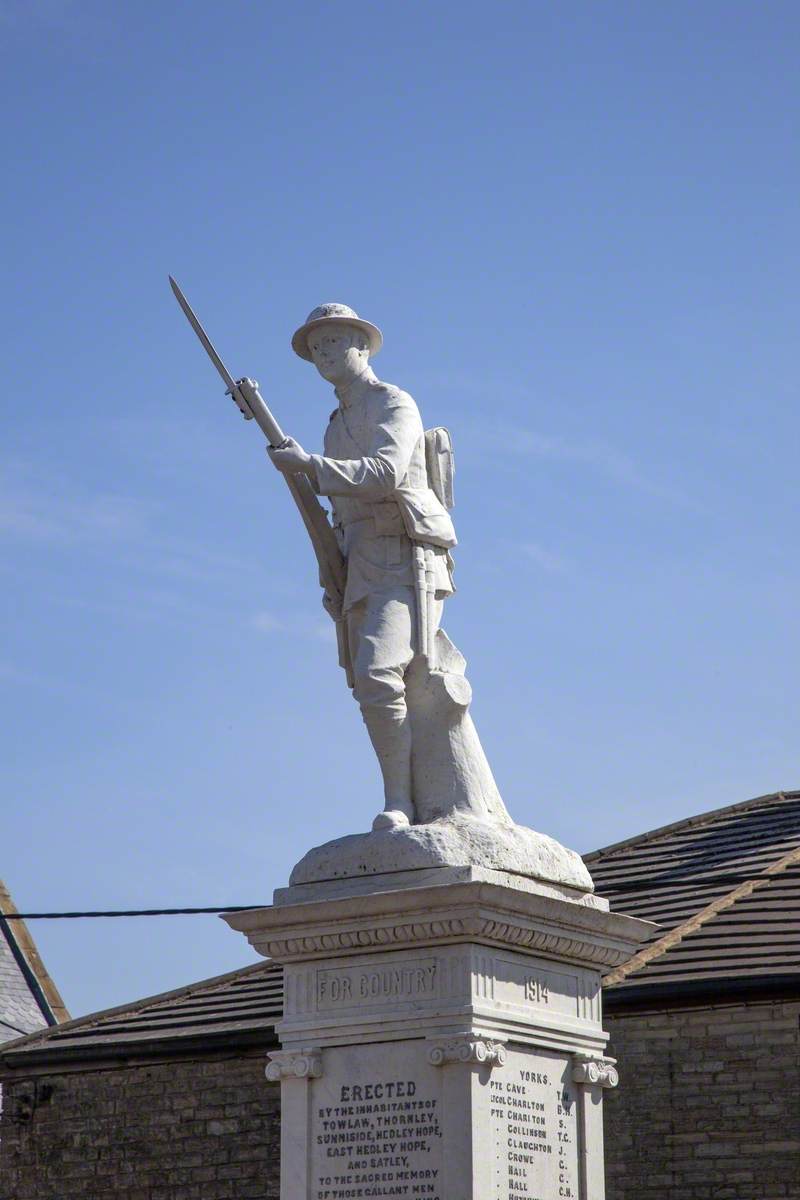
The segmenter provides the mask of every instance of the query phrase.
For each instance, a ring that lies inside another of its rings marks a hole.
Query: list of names
[[[513,1200],[517,1196],[529,1200],[576,1200],[579,1194],[578,1175],[576,1099],[566,1058],[544,1052],[511,1051],[504,1065],[493,1070],[489,1083],[489,1114],[494,1146],[494,1183],[493,1200]]]

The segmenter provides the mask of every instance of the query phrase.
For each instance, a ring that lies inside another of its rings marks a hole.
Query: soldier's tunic
[[[399,718],[404,707],[402,675],[415,653],[413,546],[398,496],[423,498],[428,489],[423,428],[418,409],[411,395],[371,377],[357,380],[346,392],[336,392],[341,404],[332,416],[324,440],[324,455],[312,455],[316,491],[331,498],[336,534],[347,563],[347,580],[343,606],[347,619],[355,679],[355,694],[362,706],[389,706]],[[434,562],[435,597],[440,601],[453,591],[448,549],[436,546]]]

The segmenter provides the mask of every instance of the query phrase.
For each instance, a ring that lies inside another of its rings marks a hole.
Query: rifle
[[[320,503],[306,475],[286,473],[283,477],[296,504],[309,536],[318,563],[321,583],[340,609],[343,603],[346,581],[346,564],[325,510]],[[247,377],[236,381],[227,370],[174,278],[169,275],[170,286],[183,311],[227,387],[226,394],[230,394],[246,420],[255,419],[271,447],[278,448],[287,440],[260,393],[257,382]],[[346,673],[348,686],[352,688],[354,684],[345,621],[341,616],[336,622],[339,662]]]

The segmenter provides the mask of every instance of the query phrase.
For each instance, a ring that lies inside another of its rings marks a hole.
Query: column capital
[[[616,1066],[616,1060],[611,1058],[578,1054],[574,1056],[572,1076],[574,1082],[600,1086],[604,1088],[616,1087],[619,1082],[619,1075]]]
[[[476,1063],[489,1066],[503,1065],[506,1060],[506,1051],[502,1042],[467,1035],[460,1037],[440,1040],[433,1044],[428,1052],[428,1061],[435,1066],[441,1066],[451,1063]]]
[[[279,1081],[286,1078],[309,1079],[322,1077],[323,1071],[321,1051],[316,1049],[299,1052],[291,1051],[274,1051],[268,1053],[269,1061],[265,1069],[266,1078],[271,1081]]]

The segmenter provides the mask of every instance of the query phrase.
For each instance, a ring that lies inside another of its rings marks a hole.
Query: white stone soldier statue
[[[423,426],[417,405],[409,394],[376,378],[369,361],[382,345],[381,331],[344,304],[328,303],[315,308],[291,340],[296,354],[312,363],[334,388],[338,403],[325,434],[323,455],[309,454],[293,439],[268,452],[276,468],[286,474],[306,473],[317,493],[331,498],[334,526],[348,568],[343,607],[356,697],[382,770],[386,809],[374,820],[373,829],[402,827],[425,818],[415,797],[413,765],[415,710],[424,706],[419,687],[410,689],[410,667],[423,656],[427,669],[416,673],[426,682],[436,664],[436,649],[445,656],[441,678],[458,679],[454,709],[465,715],[468,701],[461,657],[439,628],[443,600],[453,592],[451,549],[457,541],[449,513],[430,483]],[[484,805],[474,796],[459,807],[481,814],[506,815],[493,784],[484,780]],[[433,786],[436,770],[418,762],[417,778]],[[492,779],[470,722],[470,731],[482,766]],[[328,594],[324,605],[335,619],[341,616]],[[448,781],[438,783],[457,800],[457,789]]]
[[[411,395],[376,378],[368,361],[383,345],[380,330],[343,303],[316,307],[291,339],[294,350],[334,386],[338,404],[328,423],[322,455],[310,454],[282,431],[252,380],[232,378],[174,279],[170,278],[172,291],[244,417],[254,418],[268,441],[273,465],[284,474],[312,542],[326,592],[323,603],[336,622],[340,660],[361,710],[383,774],[385,805],[369,833],[350,834],[311,849],[293,869],[289,888],[356,877],[452,866],[460,879],[463,871],[502,871],[591,891],[591,881],[580,857],[546,836],[514,823],[504,806],[469,712],[472,691],[465,677],[466,662],[440,625],[444,600],[453,593],[451,549],[457,541],[448,510],[452,507],[452,456],[449,434],[442,428],[425,431]],[[333,529],[316,496],[331,498]]]

